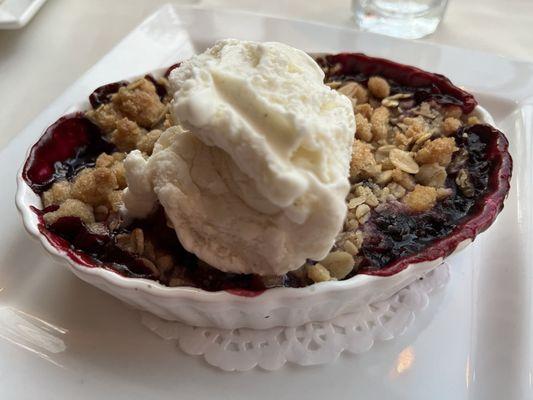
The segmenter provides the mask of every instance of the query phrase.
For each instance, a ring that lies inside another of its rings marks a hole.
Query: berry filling
[[[430,73],[414,67],[379,58],[370,57],[360,53],[343,53],[335,55],[329,55],[316,60],[323,67],[334,66],[327,75],[326,80],[352,80],[356,82],[367,82],[371,76],[384,76],[391,86],[391,94],[404,93],[413,93],[415,101],[419,104],[424,101],[433,100],[444,105],[459,105],[465,114],[473,111],[477,103],[472,95],[453,85],[449,79],[440,74]]]
[[[460,150],[456,152],[452,161],[448,168],[446,187],[451,189],[454,193],[436,204],[429,212],[419,213],[411,213],[398,203],[388,203],[378,210],[374,211],[365,226],[366,236],[362,247],[362,251],[365,261],[359,272],[364,273],[382,269],[396,260],[421,252],[425,248],[437,239],[450,235],[468,214],[476,211],[476,201],[478,210],[482,207],[479,201],[489,190],[489,175],[494,172],[494,167],[491,163],[487,153],[492,141],[499,138],[498,132],[486,125],[476,125],[456,131],[455,138]]]
[[[103,152],[111,152],[115,147],[102,136],[99,128],[81,113],[74,113],[62,117],[48,128],[35,146],[31,150],[23,170],[23,177],[36,193],[41,193],[57,181],[64,179],[70,180],[79,170],[93,165],[97,156]]]
[[[316,60],[326,72],[326,83],[339,86],[343,94],[366,97],[366,101],[353,106],[361,119],[356,136],[363,152],[372,153],[373,166],[358,166],[352,176],[353,192],[347,204],[359,221],[348,221],[332,252],[351,252],[353,269],[337,279],[346,279],[358,274],[389,276],[398,272],[411,263],[427,261],[448,255],[465,239],[472,239],[491,224],[503,206],[503,201],[509,189],[511,162],[504,135],[491,126],[466,121],[477,102],[471,95],[456,87],[445,77],[400,64],[359,54],[338,54]],[[229,290],[241,295],[260,292],[273,286],[302,287],[327,278],[316,278],[321,271],[310,273],[302,269],[281,276],[269,277],[224,273],[208,265],[182,247],[173,229],[169,228],[162,208],[148,218],[125,224],[112,200],[92,194],[84,208],[85,193],[76,186],[81,175],[104,168],[96,178],[110,185],[113,195],[122,191],[120,170],[124,149],[138,148],[149,155],[155,141],[169,119],[159,116],[168,101],[167,89],[162,81],[146,75],[141,83],[121,81],[99,87],[89,96],[93,111],[66,115],[49,127],[32,149],[23,169],[23,177],[35,192],[43,196],[45,207],[41,210],[34,209],[40,220],[39,229],[55,247],[61,249],[72,259],[89,267],[104,267],[127,277],[155,280],[169,286],[192,286],[210,291]],[[418,161],[421,169],[434,169],[443,175],[442,184],[424,183],[420,191],[433,196],[430,207],[410,204],[408,197],[417,191],[420,178],[417,173],[406,174]],[[131,121],[128,108],[107,110],[120,89],[134,102],[140,89],[139,101],[151,112],[142,119]],[[405,124],[421,116],[425,117],[434,133],[407,138],[410,127]],[[429,163],[425,158],[433,156],[423,153],[431,141],[449,145],[449,154]],[[379,118],[385,111],[387,121],[397,136],[377,141]],[[72,215],[61,209],[70,195],[73,204],[90,213]],[[377,171],[374,165],[382,149],[390,152],[393,146],[396,157],[386,152]],[[366,122],[375,124],[367,132],[358,130]],[[457,118],[446,118],[454,107],[459,109]],[[360,244],[345,243],[360,234]],[[308,260],[311,268],[327,263]],[[435,135],[436,120],[444,133]],[[125,128],[132,132],[131,136],[124,135]],[[362,205],[361,193],[368,197]],[[53,219],[46,218],[55,213],[61,213]],[[115,118],[110,125],[109,114]],[[56,183],[65,185],[54,189]],[[167,69],[168,74],[177,64]]]

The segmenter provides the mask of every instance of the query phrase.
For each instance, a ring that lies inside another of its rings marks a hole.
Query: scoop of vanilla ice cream
[[[171,106],[173,116],[178,125],[165,131],[156,144],[152,155],[147,160],[138,150],[129,154],[125,162],[128,185],[124,195],[125,206],[133,217],[143,217],[150,213],[159,201],[184,247],[204,261],[223,271],[267,275],[279,275],[298,268],[308,259],[320,260],[327,255],[342,227],[346,212],[345,198],[349,189],[349,166],[355,129],[355,121],[351,101],[323,84],[324,73],[306,53],[280,43],[259,43],[224,39],[202,54],[182,63],[169,77],[174,96]]]

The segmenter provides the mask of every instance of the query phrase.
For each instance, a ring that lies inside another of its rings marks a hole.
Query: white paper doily
[[[344,351],[357,355],[370,350],[376,340],[390,340],[403,334],[415,319],[415,314],[428,306],[430,293],[446,285],[449,279],[449,267],[444,263],[434,270],[384,301],[363,307],[358,312],[339,316],[329,321],[308,323],[296,328],[280,327],[263,330],[241,329],[228,330],[213,328],[200,328],[161,319],[149,313],[142,313],[142,323],[165,340],[175,340],[182,351],[190,355],[202,355],[207,363],[226,371],[245,371],[257,366],[266,370],[275,370],[280,368],[287,362],[305,366],[331,363]]]

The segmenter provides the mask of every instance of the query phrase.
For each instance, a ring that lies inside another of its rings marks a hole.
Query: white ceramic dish
[[[18,29],[24,27],[33,17],[45,2],[47,0],[4,0],[0,2],[0,29]]]
[[[81,279],[140,309],[151,312],[165,319],[183,322],[191,325],[205,327],[235,328],[244,327],[260,329],[282,326],[299,326],[308,322],[329,320],[339,315],[355,311],[366,304],[385,299],[439,265],[443,261],[443,257],[419,263],[410,264],[400,272],[389,276],[374,276],[359,274],[347,280],[323,282],[303,288],[273,288],[253,297],[237,295],[229,292],[209,292],[201,289],[189,287],[167,287],[157,282],[138,278],[128,278],[104,268],[90,268],[70,257],[67,251],[55,247],[39,230],[39,220],[32,208],[42,209],[42,204],[39,196],[35,194],[23,178],[21,169],[17,176],[18,188],[16,198],[17,207],[22,215],[25,228],[33,237],[37,238],[47,251],[63,264],[70,265],[72,271]],[[478,105],[474,112],[482,121],[494,125],[494,120],[486,110]],[[69,108],[69,112],[89,109],[88,100]],[[160,76],[167,70],[163,68],[149,72],[156,77]],[[458,245],[454,253],[465,247],[472,240],[466,240]]]
[[[49,400],[61,398],[125,400],[143,398],[156,400],[181,399],[268,399],[291,400],[299,396],[310,400],[363,398],[382,399],[482,400],[495,399],[525,400],[533,398],[530,372],[533,364],[533,271],[531,267],[533,256],[533,187],[530,180],[533,163],[533,64],[518,62],[482,52],[418,42],[412,42],[311,23],[229,11],[181,8],[166,6],[150,16],[42,112],[0,152],[0,180],[3,194],[0,198],[0,355],[0,399]],[[187,57],[221,37],[283,41],[300,48],[317,51],[359,50],[442,73],[474,94],[493,116],[497,126],[507,133],[515,166],[510,194],[496,224],[460,253],[449,258],[451,279],[446,289],[432,298],[428,309],[423,311],[405,335],[393,341],[376,343],[371,352],[358,356],[344,356],[326,367],[300,368],[289,367],[268,374],[258,370],[240,374],[223,373],[176,350],[173,345],[156,337],[140,323],[139,313],[122,302],[77,278],[65,268],[52,262],[37,242],[29,240],[13,202],[16,190],[15,176],[29,146],[37,140],[41,133],[73,104],[81,102],[91,90],[102,84],[142,73]]]

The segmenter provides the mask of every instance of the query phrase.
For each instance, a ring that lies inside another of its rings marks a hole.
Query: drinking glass
[[[352,7],[356,22],[360,29],[373,32],[401,38],[412,39],[421,38],[434,32],[438,26],[445,12],[448,0],[352,0]]]

